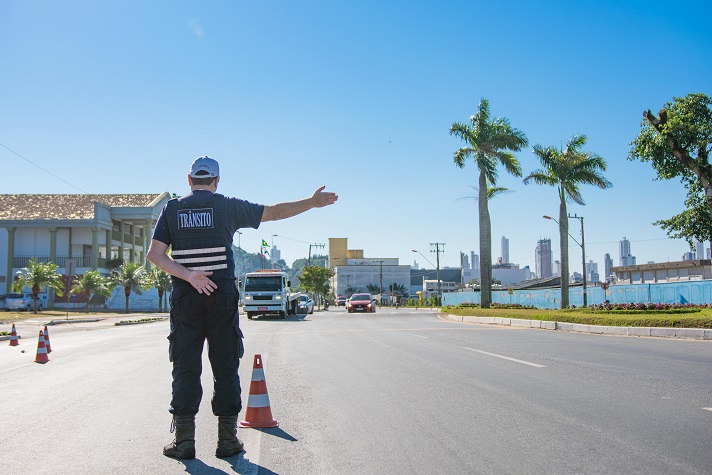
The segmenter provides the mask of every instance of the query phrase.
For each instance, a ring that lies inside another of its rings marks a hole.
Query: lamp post
[[[385,262],[381,259],[377,259],[379,260],[373,260],[370,262],[379,263],[380,263],[379,284],[379,295],[380,305],[384,304],[383,303],[382,296],[383,287],[382,283],[383,277],[383,262]]]
[[[584,227],[584,217],[582,216],[568,214],[568,218],[571,219],[572,218],[580,220],[581,228],[581,240],[582,256],[583,278],[583,306],[587,308],[587,283],[585,253]]]
[[[437,265],[434,264],[425,257],[420,251],[414,249],[411,251],[419,254],[432,266],[436,268],[437,287],[438,289],[438,299],[442,299],[440,280],[439,271],[439,250],[438,252]]]
[[[581,247],[582,251],[582,263],[583,279],[582,283],[583,297],[583,306],[587,308],[587,281],[586,274],[585,251],[584,232],[583,217],[575,214],[572,217],[569,213],[568,218],[570,219],[572,218],[579,219],[581,223],[581,234],[582,238],[580,243],[569,233],[568,233],[571,238],[575,243]],[[555,221],[559,225],[561,224],[554,218],[546,215],[544,215],[543,218]]]
[[[236,264],[236,270],[238,282],[238,291],[239,293],[240,285],[240,249],[241,251],[240,244],[240,240],[242,232],[238,231],[235,232],[238,234],[238,246]]]

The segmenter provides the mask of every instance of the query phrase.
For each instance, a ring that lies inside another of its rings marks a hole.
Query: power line
[[[88,192],[65,180],[44,168],[28,159],[17,152],[11,149],[2,143],[0,143],[0,147],[1,146],[22,159],[33,165],[57,179],[69,185],[86,194],[90,194]]]

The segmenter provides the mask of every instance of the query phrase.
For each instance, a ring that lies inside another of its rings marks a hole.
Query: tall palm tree
[[[600,173],[606,170],[606,163],[603,158],[592,152],[585,152],[580,149],[587,143],[587,135],[574,135],[568,140],[564,149],[560,150],[552,146],[544,147],[538,144],[533,147],[533,151],[540,161],[543,168],[532,172],[524,180],[525,185],[531,182],[541,185],[556,186],[560,201],[559,210],[559,221],[561,264],[561,308],[567,308],[569,304],[569,274],[568,239],[569,233],[567,203],[570,200],[580,205],[585,205],[578,186],[584,184],[593,185],[603,189],[610,188],[612,184]]]
[[[524,132],[511,126],[509,119],[491,117],[489,103],[484,97],[479,103],[476,115],[470,117],[470,124],[454,122],[449,132],[466,142],[467,146],[458,149],[454,154],[454,163],[462,169],[467,158],[473,158],[479,171],[478,190],[479,234],[481,297],[481,308],[489,308],[491,304],[492,263],[491,252],[491,224],[488,206],[488,190],[497,185],[497,165],[501,164],[507,172],[518,177],[522,176],[521,166],[512,152],[518,152],[529,144]]]
[[[139,294],[141,294],[145,286],[146,276],[146,268],[135,262],[128,262],[119,267],[116,272],[112,275],[112,280],[115,285],[121,286],[124,288],[125,300],[125,313],[129,314],[129,298],[132,290]]]
[[[104,277],[97,270],[93,270],[87,272],[80,277],[76,278],[69,294],[86,294],[85,311],[88,311],[89,302],[92,294],[98,294],[106,297],[110,296],[113,289],[112,285],[108,278]]]
[[[159,312],[163,312],[163,295],[172,289],[172,282],[170,274],[156,267],[152,267],[147,277],[148,286],[149,285],[156,288],[158,292],[159,302],[158,309],[159,307]]]
[[[28,266],[18,271],[19,277],[12,285],[12,290],[16,292],[21,292],[26,287],[31,289],[33,296],[33,312],[37,315],[37,300],[41,287],[48,287],[53,289],[58,296],[63,296],[64,283],[60,274],[56,273],[57,265],[53,263],[39,263],[34,259],[30,259]]]

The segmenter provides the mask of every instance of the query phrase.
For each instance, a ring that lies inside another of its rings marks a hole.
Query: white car
[[[6,295],[5,306],[6,311],[15,310],[20,310],[33,311],[33,297],[31,293],[11,293]],[[42,310],[42,301],[39,297],[36,301],[36,308],[38,311]]]
[[[305,295],[298,296],[297,305],[297,314],[313,314],[314,306],[314,301],[309,297]]]

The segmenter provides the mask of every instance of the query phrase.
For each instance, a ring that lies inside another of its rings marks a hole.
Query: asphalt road
[[[281,423],[276,429],[239,429],[247,451],[224,461],[214,457],[217,423],[210,410],[211,372],[206,358],[204,365],[204,399],[197,420],[197,459],[183,462],[165,458],[160,449],[173,438],[169,432],[170,366],[167,357],[168,321],[117,327],[110,321],[49,327],[53,350],[46,365],[33,363],[39,325],[28,321],[17,327],[23,338],[18,348],[0,341],[0,377],[2,472],[13,474],[180,473],[275,474],[546,473],[712,473],[712,342],[594,335],[458,323],[442,320],[431,311],[381,309],[375,314],[350,314],[333,306],[329,311],[285,320],[241,320],[247,350],[240,369],[246,406],[254,353],[262,355],[272,414]]]

